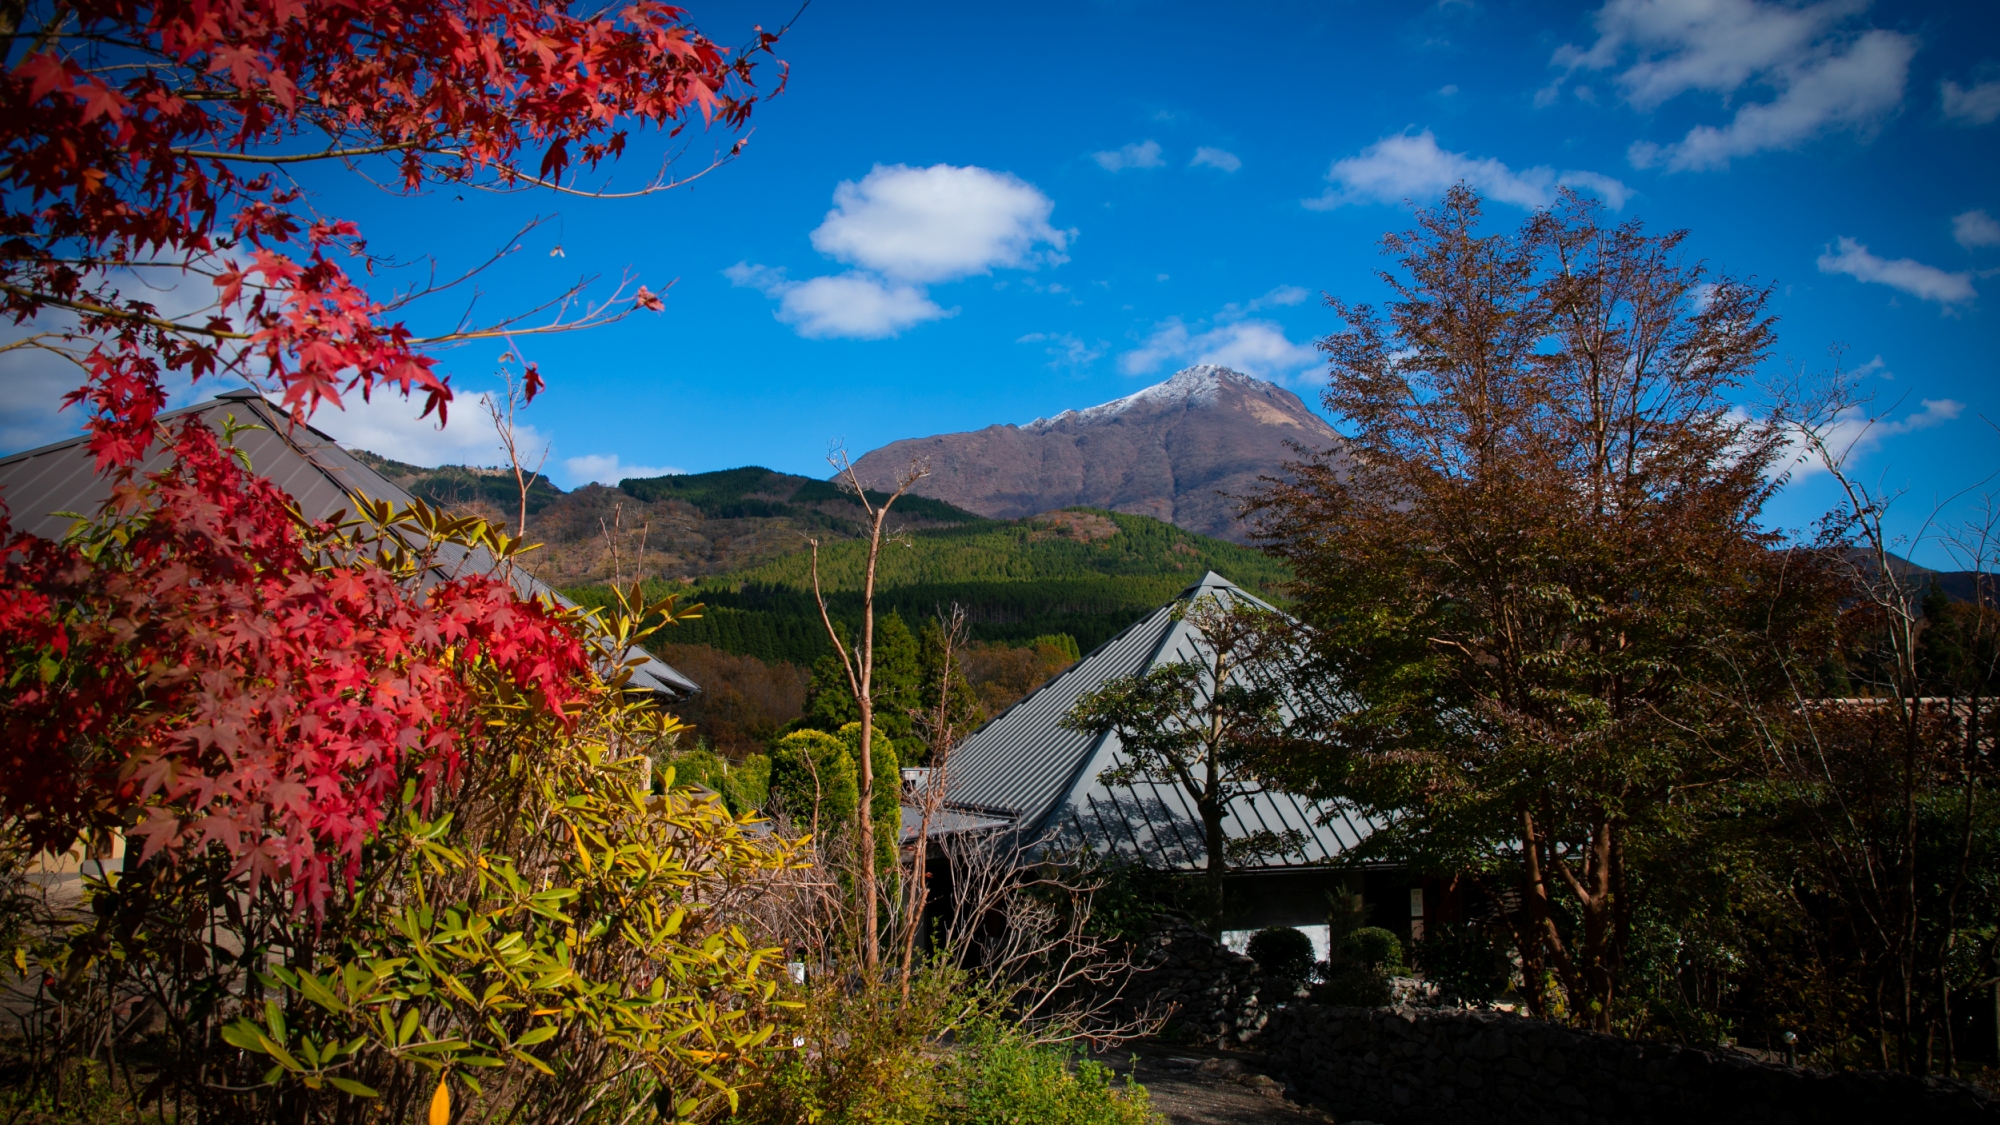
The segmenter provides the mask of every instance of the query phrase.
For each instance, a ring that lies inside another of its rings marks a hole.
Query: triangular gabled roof
[[[952,807],[1010,818],[1027,839],[1058,838],[1104,853],[1118,853],[1160,869],[1189,869],[1205,865],[1199,817],[1188,797],[1176,786],[1140,782],[1107,786],[1101,775],[1123,762],[1117,735],[1093,736],[1069,730],[1061,722],[1081,698],[1110,681],[1197,656],[1195,631],[1175,610],[1203,594],[1276,612],[1273,608],[1212,571],[1176,597],[1095,650],[972,735],[950,758],[947,801]],[[1228,831],[1239,838],[1261,831],[1298,833],[1304,842],[1295,852],[1265,858],[1262,869],[1325,864],[1354,846],[1377,827],[1349,808],[1266,789],[1232,801]]]
[[[160,415],[163,421],[195,415],[221,433],[225,417],[233,414],[239,424],[261,427],[237,432],[236,443],[255,469],[291,495],[307,519],[324,519],[343,509],[354,511],[356,496],[409,505],[415,498],[364,464],[327,435],[308,425],[297,423],[254,390],[226,392],[209,401]],[[61,539],[74,521],[63,513],[94,513],[110,493],[110,485],[99,473],[82,436],[0,459],[0,502],[7,504],[15,529],[48,539]],[[678,697],[700,691],[699,685],[642,649],[646,661],[633,674],[632,686]],[[499,564],[484,548],[471,552],[448,544],[439,556],[449,566],[459,564],[476,571],[493,571]],[[513,583],[524,597],[546,596],[566,606],[574,603],[517,567]],[[157,449],[139,468],[142,473],[166,468],[171,453]]]

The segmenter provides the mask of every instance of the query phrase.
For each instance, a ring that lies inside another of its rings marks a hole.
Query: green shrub
[[[1332,1005],[1358,1007],[1379,1007],[1389,1004],[1391,992],[1386,975],[1378,971],[1355,965],[1334,965],[1329,967],[1325,981],[1313,986],[1311,996],[1315,1002]]]
[[[822,835],[831,836],[830,827],[851,822],[858,807],[858,781],[854,762],[844,743],[838,737],[815,730],[799,730],[778,740],[770,757],[768,801],[774,811],[784,813],[798,830],[808,831],[817,820]]]
[[[1315,960],[1311,939],[1300,930],[1290,927],[1270,927],[1255,932],[1248,944],[1248,952],[1266,975],[1296,982],[1304,982],[1311,973]]]
[[[747,812],[761,812],[768,802],[771,768],[771,759],[765,754],[753,753],[731,766],[725,777],[723,791],[732,811],[740,815]]]
[[[1470,923],[1434,924],[1427,930],[1424,941],[1416,944],[1412,951],[1417,966],[1427,980],[1436,985],[1446,997],[1475,1005],[1489,1003],[1507,990],[1512,968],[1505,951],[1483,927]]]
[[[879,727],[874,730],[870,748],[873,765],[873,793],[871,812],[876,833],[876,860],[879,870],[893,870],[896,864],[896,850],[900,832],[901,772],[895,745]],[[860,761],[860,722],[850,722],[839,728],[838,736],[847,749],[851,761]]]
[[[834,971],[814,974],[803,986],[789,986],[779,995],[790,1006],[776,1037],[799,1048],[779,1055],[764,1079],[748,1092],[737,1117],[747,1125],[927,1125],[938,1121],[939,1079],[931,1045],[950,1034],[979,998],[968,996],[965,974],[931,964],[914,973],[907,1003],[896,981]]]
[[[1377,1007],[1387,1004],[1392,996],[1387,979],[1404,971],[1402,944],[1392,932],[1378,927],[1362,927],[1346,933],[1334,942],[1331,960],[1326,968],[1324,981],[1313,988],[1313,998],[1320,1003],[1364,1007]]]
[[[729,811],[737,815],[760,811],[767,802],[771,764],[767,755],[754,754],[740,762],[733,762],[700,746],[695,749],[671,755],[665,764],[673,767],[675,784],[701,786],[720,795]]]
[[[995,1027],[968,1034],[941,1073],[941,1119],[953,1125],[1151,1125],[1160,1119],[1151,1111],[1145,1089],[1128,1080],[1120,1084],[1106,1066],[1077,1056],[1073,1049],[1035,1045],[1011,1030]]]
[[[1378,927],[1361,927],[1344,936],[1338,947],[1340,958],[1350,964],[1371,969],[1389,975],[1399,975],[1405,966],[1402,943],[1392,931]]]

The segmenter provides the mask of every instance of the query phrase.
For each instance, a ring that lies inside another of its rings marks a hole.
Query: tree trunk
[[[872,972],[880,959],[876,847],[872,805],[874,782],[872,748],[873,723],[872,682],[873,635],[874,628],[873,598],[883,521],[888,511],[886,504],[874,518],[865,580],[863,634],[859,662],[860,689],[857,701],[860,714],[859,761],[860,795],[858,815],[862,856],[863,911],[863,965]]]
[[[1612,880],[1612,862],[1614,851],[1614,829],[1608,819],[1604,819],[1595,827],[1592,849],[1586,863],[1587,892],[1578,895],[1584,918],[1583,978],[1587,1023],[1594,1030],[1609,1034],[1615,982],[1612,948],[1617,939]]]
[[[1226,861],[1224,853],[1225,841],[1222,809],[1212,802],[1204,802],[1201,807],[1205,836],[1205,846],[1208,853],[1205,881],[1211,935],[1220,941],[1223,929],[1225,898]]]

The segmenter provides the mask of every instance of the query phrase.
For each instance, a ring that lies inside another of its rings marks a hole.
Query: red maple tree
[[[90,450],[114,489],[97,531],[57,544],[15,532],[0,506],[0,813],[19,819],[36,845],[61,850],[88,830],[135,828],[150,852],[218,843],[253,877],[284,877],[316,909],[409,779],[422,789],[450,770],[481,677],[500,677],[559,711],[589,662],[572,626],[494,577],[421,582],[342,547],[347,530],[300,520],[285,493],[242,467],[206,425],[160,423],[172,381],[231,372],[277,393],[296,419],[386,386],[444,417],[453,390],[426,349],[441,342],[578,328],[661,304],[643,285],[534,325],[520,318],[425,339],[401,318],[413,295],[378,301],[356,276],[376,264],[355,223],[316,213],[289,171],[313,161],[390,161],[404,191],[447,185],[575,191],[575,174],[623,155],[634,124],[678,136],[690,122],[740,130],[757,100],[752,65],[777,39],[764,31],[734,52],[698,34],[680,9],[641,0],[615,13],[577,14],[554,0],[199,0],[153,4],[90,0],[0,9],[0,309],[32,330],[9,347],[51,349],[79,363],[82,383],[65,401],[84,412]],[[195,315],[166,314],[144,294],[206,278],[213,298]],[[164,445],[169,467],[142,475],[139,465]]]

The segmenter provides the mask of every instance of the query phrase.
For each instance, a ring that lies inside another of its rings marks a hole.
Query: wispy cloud
[[[1247,301],[1226,303],[1212,318],[1217,322],[1225,322],[1241,320],[1250,315],[1267,309],[1293,307],[1303,303],[1312,297],[1310,291],[1296,285],[1279,285],[1258,297]]]
[[[637,479],[684,474],[687,470],[671,467],[634,465],[624,464],[616,454],[594,454],[568,458],[563,463],[568,475],[567,482],[573,487],[593,482],[613,487],[625,479]]]
[[[1919,410],[1896,420],[1872,417],[1863,406],[1850,407],[1837,416],[1823,437],[1828,452],[1837,463],[1846,463],[1880,449],[1886,439],[1933,428],[1959,419],[1966,405],[1953,399],[1923,399]],[[1792,472],[1794,479],[1812,476],[1827,469],[1816,456],[1809,453],[1804,439],[1793,441]]]
[[[1942,113],[1946,118],[1972,125],[1986,125],[2000,118],[2000,80],[1992,80],[1965,87],[1946,79],[1940,87]]]
[[[2000,245],[2000,223],[1981,208],[1961,213],[1953,217],[1953,235],[1958,244],[1968,249]]]
[[[1698,125],[1672,144],[1634,143],[1627,153],[1635,167],[1665,166],[1669,171],[1723,169],[1733,159],[1766,150],[1791,148],[1832,128],[1870,129],[1901,103],[1917,40],[1908,34],[1878,29],[1854,31],[1847,24],[1866,7],[1865,1],[1833,0],[1803,5],[1744,0],[1609,0],[1593,17],[1599,38],[1587,49],[1565,44],[1552,59],[1564,72],[1536,100],[1546,105],[1576,71],[1618,68],[1617,83],[1629,104],[1647,111],[1689,91],[1714,94],[1738,106],[1726,126]],[[1747,101],[1737,96],[1746,86],[1772,91],[1768,100]]]
[[[1871,253],[1867,246],[1844,235],[1837,240],[1837,246],[1822,253],[1816,261],[1822,273],[1849,275],[1863,282],[1881,284],[1922,299],[1937,302],[1948,307],[1973,300],[1977,296],[1969,273],[1948,271],[1907,258],[1887,260]]]
[[[1554,200],[1556,187],[1568,186],[1596,194],[1614,209],[1623,209],[1631,190],[1619,180],[1593,172],[1572,170],[1559,172],[1543,165],[1516,171],[1500,160],[1444,150],[1429,129],[1414,135],[1405,133],[1383,138],[1353,156],[1334,161],[1325,178],[1330,185],[1321,196],[1302,201],[1308,209],[1327,210],[1354,203],[1396,203],[1405,200],[1426,201],[1462,180],[1492,199],[1530,209],[1548,206]]]
[[[1043,350],[1050,358],[1048,366],[1057,369],[1083,370],[1105,354],[1108,344],[1101,340],[1092,345],[1071,333],[1037,333],[1022,335],[1015,343],[1044,345]]]
[[[421,404],[379,391],[369,402],[356,395],[348,396],[342,409],[324,408],[314,414],[312,424],[348,447],[364,449],[398,461],[427,467],[449,464],[488,466],[502,463],[506,457],[487,410],[490,394],[459,395],[450,407],[447,424],[440,426],[435,416],[420,418]],[[551,445],[550,437],[529,424],[516,426],[516,442],[525,463],[532,466]]]
[[[1150,139],[1142,142],[1127,144],[1118,149],[1093,153],[1092,158],[1103,169],[1110,172],[1116,172],[1127,169],[1150,169],[1165,166],[1161,146],[1155,141]]]
[[[1189,166],[1206,166],[1215,168],[1227,173],[1238,171],[1242,165],[1241,159],[1231,152],[1218,148],[1203,146],[1197,148]]]

